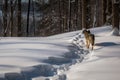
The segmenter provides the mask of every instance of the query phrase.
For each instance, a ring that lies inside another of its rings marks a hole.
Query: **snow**
[[[16,79],[19,77],[20,78],[23,80],[28,80],[33,78],[33,80],[37,78],[37,77],[41,77],[38,79],[47,79],[47,77],[56,78],[64,78],[65,80],[65,75],[61,75],[61,73],[68,69],[69,66],[76,63],[78,59],[79,60],[82,59],[77,52],[79,48],[78,48],[69,41],[77,32],[69,32],[71,33],[66,33],[58,35],[56,35],[48,37],[28,37],[30,38],[22,37],[1,37],[0,42],[0,80],[3,79],[11,80]],[[55,76],[56,77],[51,77],[51,76]]]
[[[112,32],[109,26],[109,28],[105,29],[103,26],[104,30],[103,32],[102,29],[103,28],[97,28],[99,29],[94,31],[96,32],[93,32],[97,35],[96,39],[96,43],[94,51],[93,51],[89,54],[89,58],[83,60],[81,63],[74,65],[71,66],[69,71],[66,72],[67,76],[67,79],[70,80],[119,80],[120,78],[119,73],[120,75],[120,63],[119,65],[120,61],[120,37],[118,36],[109,35],[112,33]],[[110,29],[110,30],[109,30],[107,29]],[[111,32],[108,32],[110,31],[111,31]]]
[[[117,36],[119,36],[119,30],[116,28],[114,28],[111,33],[110,35]]]
[[[23,37],[1,37],[0,44],[0,80],[51,80],[119,80],[120,68],[119,70],[120,64],[120,49],[119,51],[120,45],[120,40],[119,36],[116,36],[112,35],[113,31],[111,26],[104,26],[98,28],[90,29],[92,33],[94,33],[96,37],[96,41],[95,47],[93,51],[86,49],[84,41],[84,35],[81,35],[82,31],[77,31],[66,33],[61,34],[47,37],[27,37],[29,38]]]

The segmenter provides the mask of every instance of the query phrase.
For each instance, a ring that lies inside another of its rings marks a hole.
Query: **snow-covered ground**
[[[66,72],[67,76],[67,79],[70,80],[120,80],[120,68],[119,70],[120,66],[120,36],[113,36],[111,32],[114,32],[112,31],[111,31],[110,27],[106,27],[105,29],[104,26],[102,30],[102,28],[98,28],[98,30],[96,29],[93,30],[96,35],[96,43],[94,51],[93,52],[92,51],[89,55],[85,56],[90,58],[86,58],[82,61],[83,62],[75,65],[73,65],[71,66],[69,71]]]
[[[120,37],[116,36],[112,36],[111,33],[112,28],[110,26],[106,26],[104,27],[103,27],[91,29],[92,33],[94,33],[96,37],[96,43],[94,51],[89,50],[85,48],[85,44],[83,42],[84,38],[82,37],[84,36],[79,33],[82,31],[78,31],[61,34],[48,37],[31,37],[27,38],[23,37],[22,38],[14,37],[13,38],[9,37],[2,37],[0,40],[0,80],[119,80],[120,68],[119,70],[120,64],[120,41]]]
[[[47,37],[31,37],[27,38],[23,37],[22,38],[14,37],[1,37],[0,42],[0,80],[2,79],[13,80],[30,80],[40,76],[40,78],[38,79],[45,77],[46,80],[46,77],[51,77],[55,75],[57,75],[57,76],[53,78],[59,78],[58,76],[59,74],[61,78],[61,72],[67,70],[69,66],[78,62],[82,60],[82,58],[80,58],[80,53],[77,51],[81,50],[76,46],[72,44],[71,45],[70,39],[75,36],[77,32],[70,32],[72,33],[67,33],[53,36]],[[62,77],[64,76],[63,74]]]

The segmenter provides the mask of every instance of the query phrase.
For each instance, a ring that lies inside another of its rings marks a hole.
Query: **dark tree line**
[[[26,36],[46,36],[60,33],[72,31],[79,30],[83,28],[89,28],[106,25],[112,25],[114,29],[115,27],[119,29],[120,17],[120,1],[118,0],[38,0],[32,1],[34,0],[28,0],[28,2],[26,3],[22,2],[22,0],[2,0],[1,2],[2,16],[0,20],[0,36],[17,36],[21,37]]]

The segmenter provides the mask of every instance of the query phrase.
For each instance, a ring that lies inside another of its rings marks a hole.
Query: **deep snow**
[[[119,63],[120,53],[119,49],[120,47],[120,38],[117,36],[113,36],[112,31],[113,33],[112,28],[111,26],[105,26],[103,27],[91,29],[91,32],[95,34],[96,38],[96,43],[94,51],[93,51],[86,49],[84,42],[84,37],[85,36],[81,35],[81,31],[77,31],[61,34],[48,37],[30,37],[28,38],[24,37],[20,38],[16,37],[1,37],[0,44],[0,80],[51,80],[119,80],[120,78],[118,75],[120,74],[119,67],[120,67]]]
[[[1,37],[0,44],[0,80],[4,79],[11,80],[17,80],[15,79],[22,80],[34,80],[38,79],[35,77],[39,77],[39,80],[40,80],[43,78],[45,79],[49,77],[49,79],[51,78],[52,80],[55,79],[66,79],[66,75],[65,75],[61,73],[69,69],[69,66],[78,62],[82,61],[82,56],[80,56],[82,52],[87,53],[83,51],[80,50],[75,44],[71,44],[70,38],[71,40],[79,31],[77,32],[73,32],[56,35],[48,37],[30,37],[28,38],[24,37],[18,38],[20,37]]]
[[[119,80],[120,78],[120,68],[119,70],[120,66],[120,49],[119,51],[120,47],[120,36],[114,36],[114,34],[113,34],[110,27],[103,27],[103,31],[102,28],[97,28],[100,30],[95,29],[93,30],[96,35],[96,42],[94,51],[93,51],[85,57],[88,57],[86,58],[82,61],[83,62],[75,65],[72,65],[68,71],[66,72],[67,76],[67,80]]]

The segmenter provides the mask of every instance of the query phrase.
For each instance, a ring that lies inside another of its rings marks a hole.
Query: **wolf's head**
[[[91,33],[90,30],[85,30],[87,29],[83,30],[82,34],[83,32],[83,34],[87,33],[90,34]]]

